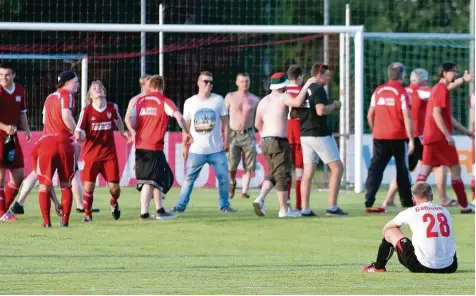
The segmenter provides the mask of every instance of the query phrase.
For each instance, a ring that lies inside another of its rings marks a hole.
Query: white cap
[[[410,77],[410,81],[413,83],[417,83],[418,84],[424,81],[427,81],[428,79],[428,73],[425,69],[421,68],[417,68],[419,69],[414,69],[411,73]]]

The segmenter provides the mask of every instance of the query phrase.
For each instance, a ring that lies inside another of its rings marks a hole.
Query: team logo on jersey
[[[142,108],[140,111],[139,116],[148,116],[146,115],[152,116],[156,116],[157,114],[157,108],[151,107],[145,107],[147,108]]]
[[[111,112],[107,112],[107,116],[109,120],[111,117]]]
[[[90,119],[93,121],[97,120],[96,119],[94,116]]]
[[[16,102],[21,102],[21,96],[16,96]]]

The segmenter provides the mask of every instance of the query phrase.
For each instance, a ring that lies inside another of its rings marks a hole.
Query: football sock
[[[93,192],[85,191],[83,197],[84,211],[85,209],[85,216],[90,217],[92,217],[92,212],[91,212],[93,201]]]
[[[69,218],[71,211],[73,199],[72,192],[72,188],[73,187],[69,186],[65,188],[61,188],[62,195],[61,200],[62,207],[63,211],[62,221],[65,223],[69,223]]]
[[[5,190],[5,206],[7,210],[11,205],[13,202],[15,198],[18,193],[19,189],[16,185],[9,182]]]
[[[3,187],[0,187],[0,217],[4,215],[6,212],[6,205],[4,189]]]
[[[296,208],[297,210],[301,210],[301,189],[301,178],[297,178],[296,183]]]
[[[49,190],[40,190],[39,193],[39,202],[40,210],[43,218],[43,222],[46,226],[47,225],[51,224],[50,213],[51,203],[50,194]]]
[[[110,205],[113,206],[117,204],[117,200],[119,199],[120,195],[120,190],[119,193],[113,194],[111,191]]]
[[[383,238],[378,250],[377,258],[375,262],[374,263],[375,268],[379,269],[383,269],[392,256],[394,252],[394,248],[392,244],[391,244],[384,238]]]
[[[466,208],[468,204],[467,198],[464,185],[461,179],[459,180],[452,180],[452,186],[456,194],[458,202],[459,203],[461,207]]]

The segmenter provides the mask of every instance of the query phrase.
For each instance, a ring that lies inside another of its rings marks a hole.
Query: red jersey
[[[446,85],[442,83],[437,83],[433,88],[429,99],[426,113],[424,134],[423,137],[423,144],[428,144],[440,141],[446,141],[446,138],[436,124],[433,115],[433,107],[441,107],[442,113],[443,121],[446,127],[450,134],[452,134],[452,119],[451,104],[449,95],[449,91]]]
[[[20,114],[27,112],[25,100],[25,90],[23,86],[14,82],[10,91],[0,86],[0,122],[7,125],[18,125],[20,121]],[[0,130],[0,135],[5,137],[8,135],[2,130]]]
[[[57,91],[49,95],[45,101],[43,111],[43,119],[44,125],[43,130],[43,134],[47,135],[51,134],[55,134],[62,135],[67,137],[71,136],[72,132],[65,124],[62,118],[62,109],[70,109],[73,113],[74,103],[74,99],[72,94],[67,91],[62,89],[58,89]]]
[[[400,83],[397,81],[390,81],[385,84],[378,86],[373,93],[371,100],[371,107],[374,107],[374,121],[372,134],[374,139],[385,139],[390,140],[407,139],[408,137],[405,128],[403,116],[403,110],[410,108],[410,101],[407,93]]]
[[[93,104],[86,106],[82,111],[78,120],[77,129],[85,132],[86,136],[83,148],[84,150],[84,160],[103,161],[112,159],[116,159],[116,150],[114,138],[114,120],[119,119],[118,105],[108,102],[103,109],[96,109]]]
[[[144,96],[143,96],[138,99],[135,107],[137,119],[136,120],[136,136],[135,141],[136,145],[136,149],[150,150],[155,151],[163,151],[164,139],[168,124],[168,116],[173,116],[177,109],[174,103],[169,99],[158,92],[152,92]]]
[[[410,84],[406,89],[411,99],[411,112],[413,121],[414,133],[414,137],[418,137],[423,136],[423,132],[424,128],[426,111],[428,100],[430,96],[431,92],[431,87],[421,86],[417,84]]]
[[[292,144],[300,144],[300,122],[298,113],[296,109],[290,108],[288,116],[288,126],[287,133],[288,141]],[[299,94],[302,88],[301,86],[295,85],[288,85],[286,88],[286,93],[290,95],[291,97],[296,98]]]

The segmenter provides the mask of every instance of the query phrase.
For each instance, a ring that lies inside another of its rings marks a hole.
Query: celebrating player
[[[30,142],[31,138],[26,112],[25,93],[24,87],[14,81],[16,75],[14,67],[11,63],[4,63],[0,65],[0,102],[1,106],[0,111],[0,221],[8,221],[15,220],[14,216],[8,209],[14,200],[20,186],[25,177],[23,156],[22,151],[17,134],[17,128],[16,126],[19,122],[26,133],[27,142]],[[12,155],[5,155],[8,141],[12,141],[14,149]],[[5,175],[6,169],[10,169],[11,177],[4,191]]]
[[[108,183],[111,196],[110,202],[113,219],[119,220],[121,214],[118,201],[120,194],[119,180],[120,180],[118,163],[113,132],[114,128],[113,121],[125,139],[129,142],[130,138],[129,133],[124,131],[124,126],[116,104],[111,103],[106,100],[106,89],[100,80],[92,81],[88,94],[87,102],[88,106],[83,109],[80,115],[75,133],[75,138],[80,141],[84,141],[84,158],[83,179],[85,191],[84,192],[84,201],[85,215],[84,222],[92,222],[92,214],[91,210],[94,199],[93,194],[98,173],[102,175]]]
[[[453,127],[462,133],[474,139],[474,133],[470,131],[463,126],[452,116],[451,109],[451,103],[449,94],[448,85],[453,82],[457,74],[456,68],[456,64],[451,62],[442,63],[439,69],[439,73],[440,81],[432,89],[427,108],[423,138],[423,164],[418,177],[416,181],[425,181],[434,167],[444,166],[448,166],[451,172],[452,186],[456,194],[460,208],[461,214],[470,213],[474,213],[474,206],[468,203],[464,185],[461,179],[461,168],[459,162],[459,157],[455,146],[455,142],[452,135]]]
[[[137,187],[141,194],[141,219],[148,219],[155,217],[149,214],[149,206],[152,195],[153,196],[157,211],[157,219],[163,220],[176,218],[176,216],[165,211],[162,205],[162,194],[166,194],[172,186],[174,181],[174,176],[172,171],[166,160],[163,150],[164,146],[164,138],[168,123],[168,115],[177,119],[179,125],[190,138],[190,134],[182,115],[177,109],[174,103],[162,94],[164,87],[163,77],[155,75],[150,78],[150,93],[137,99],[135,106],[135,118],[131,121],[135,123],[136,169]]]
[[[431,186],[424,182],[417,182],[411,189],[414,206],[405,210],[400,213],[392,220],[386,224],[382,231],[384,237],[379,247],[376,261],[369,265],[362,268],[362,272],[386,272],[386,265],[396,250],[400,263],[410,271],[418,273],[452,273],[456,271],[458,267],[456,253],[456,246],[450,213],[443,207],[432,203],[433,196]],[[412,241],[399,229],[407,224],[412,232]]]

